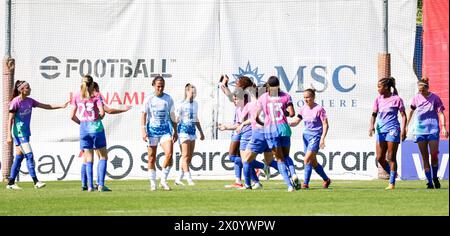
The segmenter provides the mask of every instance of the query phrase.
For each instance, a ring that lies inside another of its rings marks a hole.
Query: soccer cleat
[[[294,175],[292,176],[292,180],[291,182],[293,187],[297,190],[301,189],[301,186],[300,181],[297,176],[298,175]]]
[[[261,173],[260,169],[255,169],[256,176],[259,178]]]
[[[252,190],[252,188],[253,187],[244,185],[241,187],[236,189],[241,190]]]
[[[14,185],[8,185],[7,184],[6,189],[18,190],[22,190],[23,189],[16,184],[12,184]]]
[[[263,188],[262,184],[258,182],[259,183],[255,183],[252,187],[252,189],[262,189]]]
[[[302,189],[309,189],[309,185],[305,183],[304,182],[301,186]]]
[[[93,192],[95,190],[92,188],[88,187],[87,191],[89,192]]]
[[[234,184],[226,185],[225,184],[225,188],[239,188],[243,187],[243,184],[241,183],[232,183]]]
[[[267,181],[270,180],[270,174],[271,176],[270,171],[270,166],[266,165],[264,165],[264,167],[263,171],[265,175],[265,177]]]
[[[38,181],[34,186],[34,188],[39,189],[44,187],[47,185],[45,183]]]
[[[151,183],[150,188],[151,191],[156,191],[157,190],[156,185],[157,184]]]
[[[441,187],[441,183],[440,185],[439,178],[437,177],[435,178],[433,178],[434,186],[436,189],[440,189]]]
[[[327,179],[327,180],[323,182],[323,188],[328,188],[331,183],[331,179]]]
[[[160,183],[159,187],[166,191],[170,191],[171,189],[167,183],[165,182],[160,182]]]
[[[394,190],[395,189],[395,185],[393,184],[389,184],[388,187],[385,188],[385,190]]]
[[[175,180],[174,183],[176,185],[185,186],[185,184],[180,180]]]
[[[290,186],[289,186],[287,191],[290,192],[295,192],[295,191],[294,187]]]
[[[188,185],[191,186],[195,186],[195,181],[194,183],[191,179],[190,182],[188,179]]]
[[[427,189],[434,189],[434,185],[431,183],[427,183],[426,186],[427,184]]]
[[[86,186],[82,186],[81,189],[81,191],[87,191],[88,189],[88,187]]]
[[[98,191],[99,192],[111,192],[112,190],[106,186],[99,186],[97,187]]]

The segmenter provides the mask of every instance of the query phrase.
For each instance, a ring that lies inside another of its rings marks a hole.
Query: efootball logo
[[[230,82],[231,87],[232,86],[235,86],[238,79],[243,76],[249,77],[257,86],[262,85],[266,82],[262,81],[262,76],[263,78],[264,74],[258,74],[258,67],[252,69],[250,62],[248,62],[246,68],[244,69],[240,67],[239,66],[239,71],[237,74],[233,74],[235,80]]]

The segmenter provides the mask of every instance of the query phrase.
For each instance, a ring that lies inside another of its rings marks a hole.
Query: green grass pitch
[[[333,181],[329,189],[321,189],[321,181],[311,181],[311,189],[289,193],[281,180],[261,181],[265,188],[261,190],[247,190],[225,189],[224,185],[231,181],[224,181],[198,180],[196,186],[174,186],[173,181],[168,182],[173,191],[164,191],[159,189],[153,193],[149,189],[149,182],[145,180],[123,180],[106,182],[113,192],[81,192],[80,181],[47,182],[47,186],[42,189],[34,189],[32,183],[19,183],[23,190],[7,190],[3,182],[0,191],[0,215],[45,215],[59,216],[64,215],[138,215],[161,216],[194,216],[198,215],[227,216],[299,216],[307,215],[318,216],[330,215],[335,216],[360,215],[368,216],[377,215],[449,215],[449,198],[448,181],[441,181],[442,189],[425,189],[425,181],[398,181],[396,190],[390,191],[384,190],[388,182],[384,180],[356,181],[342,180]]]

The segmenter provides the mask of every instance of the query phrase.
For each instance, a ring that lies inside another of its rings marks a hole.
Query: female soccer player
[[[162,172],[160,180],[160,187],[164,190],[169,191],[171,189],[166,181],[172,166],[173,143],[178,140],[177,126],[175,114],[174,103],[170,95],[164,93],[165,81],[162,76],[158,76],[153,79],[152,84],[154,91],[151,95],[146,97],[144,101],[144,105],[142,110],[141,125],[142,139],[146,142],[148,142],[148,168],[150,176],[150,191],[156,191],[156,171],[155,167],[157,148],[158,144],[162,145],[165,155],[165,159],[162,166]],[[173,131],[170,126],[172,123]]]
[[[445,109],[440,97],[429,91],[429,81],[427,77],[424,77],[417,82],[419,93],[412,98],[411,109],[408,119],[408,123],[411,121],[414,111],[417,111],[413,124],[413,128],[414,142],[417,143],[423,159],[425,175],[427,179],[427,189],[440,188],[440,183],[437,176],[438,168],[439,138],[440,131],[439,124],[439,118],[441,122],[441,129],[442,135],[446,138],[448,138],[448,132],[446,128],[446,120],[443,112]],[[431,171],[430,168],[429,155],[431,152]]]
[[[273,161],[273,155],[271,149],[269,149],[267,142],[264,136],[264,131],[263,126],[259,125],[256,121],[257,104],[257,100],[259,96],[266,92],[265,90],[265,86],[260,86],[262,87],[257,87],[254,91],[250,91],[251,97],[251,102],[247,103],[244,108],[242,112],[243,117],[249,115],[249,119],[244,121],[237,127],[236,131],[239,133],[242,128],[249,124],[251,125],[251,137],[249,142],[242,156],[243,158],[243,164],[245,185],[242,189],[256,189],[263,188],[259,181],[258,177],[254,171],[256,168],[263,169],[266,175],[266,179],[270,179],[269,165],[260,162],[255,160],[256,156],[261,153],[264,153],[264,159],[265,163],[270,163],[272,167],[276,169],[278,168],[275,161]],[[254,180],[255,183],[252,187],[250,179]]]
[[[229,159],[234,162],[235,178],[235,183],[224,187],[229,188],[242,188],[243,186],[241,180],[242,169],[243,167],[242,160],[240,155],[240,151],[241,141],[244,141],[244,146],[248,141],[248,136],[241,137],[244,132],[240,133],[236,133],[235,130],[238,125],[238,123],[241,119],[242,110],[248,101],[248,97],[244,96],[244,90],[254,84],[251,79],[245,76],[240,77],[236,82],[236,89],[233,93],[229,90],[228,85],[229,79],[227,75],[222,75],[220,79],[221,84],[221,88],[223,92],[236,107],[235,112],[234,121],[233,125],[230,126],[222,124],[219,124],[218,128],[222,131],[227,130],[233,130],[231,138],[231,142],[229,148]]]
[[[89,192],[94,191],[93,176],[93,160],[94,150],[99,150],[98,154],[100,159],[99,163],[98,184],[97,191],[110,191],[110,189],[104,186],[104,182],[106,174],[106,162],[107,158],[106,143],[106,138],[104,128],[101,120],[105,114],[102,101],[99,97],[94,95],[94,83],[93,78],[89,75],[82,76],[82,82],[80,92],[74,95],[72,102],[73,108],[71,112],[71,119],[76,123],[80,125],[80,149],[83,150],[83,163],[86,163],[87,181],[87,189]]]
[[[36,107],[50,110],[55,109],[66,108],[70,101],[60,105],[50,105],[41,103],[29,97],[31,90],[29,82],[19,80],[15,82],[12,99],[9,105],[8,131],[7,136],[7,143],[10,144],[14,141],[16,147],[15,150],[16,155],[11,168],[11,172],[8,183],[6,187],[7,189],[20,190],[22,188],[15,184],[15,180],[20,170],[22,160],[26,158],[29,173],[34,182],[34,187],[39,189],[45,186],[46,184],[38,180],[35,170],[34,157],[30,143],[31,130],[30,132],[30,123],[32,112],[32,108]]]
[[[258,108],[256,116],[256,120],[260,125],[264,126],[264,133],[269,147],[277,160],[278,169],[288,187],[288,191],[292,192],[299,188],[300,186],[299,180],[295,173],[295,169],[292,160],[289,156],[290,148],[290,142],[291,130],[288,124],[286,116],[293,117],[295,113],[290,95],[280,90],[279,85],[280,87],[279,79],[275,76],[271,76],[268,80],[269,91],[258,98]],[[262,111],[265,117],[265,123],[262,122],[259,117]]]
[[[378,83],[378,93],[380,94],[375,100],[373,108],[373,111],[370,122],[369,135],[371,138],[376,129],[377,137],[376,147],[377,161],[390,175],[389,184],[386,190],[390,190],[395,189],[395,179],[397,175],[397,165],[396,156],[400,140],[404,141],[406,138],[406,130],[407,118],[403,101],[399,96],[395,84],[395,79],[391,77],[381,79]],[[401,129],[398,120],[398,113],[400,112],[402,119]],[[392,87],[393,93],[391,90]],[[387,158],[388,164],[386,161]]]
[[[117,114],[125,112],[131,109],[131,106],[125,105],[127,106],[123,109],[119,109],[113,108],[108,107],[104,102],[99,90],[99,86],[97,82],[93,82],[94,96],[98,96],[102,102],[105,113],[110,114]],[[84,161],[82,164],[81,171],[82,191],[84,191],[88,189],[87,184],[87,179],[86,164]],[[97,166],[97,187],[98,189],[98,184],[100,180],[100,176],[99,174],[100,172],[101,174],[100,167],[104,166],[105,170],[105,171],[101,173],[106,175],[107,164],[106,166],[107,159],[99,159],[99,163]],[[95,150],[96,155],[100,158],[101,154],[99,149]],[[106,186],[104,186],[103,189],[105,191],[112,191]],[[81,149],[80,156],[82,156],[83,152]]]
[[[305,165],[304,180],[302,187],[306,189],[309,188],[309,183],[312,172],[312,168],[323,178],[323,188],[328,188],[331,182],[330,178],[325,173],[322,166],[318,163],[316,158],[319,148],[322,149],[325,147],[325,140],[328,130],[328,122],[326,113],[323,107],[315,103],[315,89],[306,89],[303,94],[305,102],[305,105],[301,108],[297,117],[293,121],[288,123],[291,127],[295,127],[303,120],[304,122],[303,137],[305,157],[304,160]]]
[[[189,165],[191,162],[195,146],[196,134],[196,127],[200,133],[200,140],[204,140],[204,134],[200,123],[198,119],[198,103],[194,100],[196,96],[196,89],[193,85],[188,83],[185,87],[185,94],[184,99],[177,107],[176,111],[178,127],[178,132],[180,148],[182,153],[182,157],[181,164],[182,167],[179,175],[175,182],[176,185],[185,185],[182,181],[183,177],[186,176],[188,184],[192,186],[196,184],[192,180],[191,174],[189,170]]]

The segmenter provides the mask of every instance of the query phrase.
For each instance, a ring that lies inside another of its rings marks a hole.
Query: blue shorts
[[[309,151],[317,153],[320,147],[321,134],[314,134],[316,135],[308,134],[303,134],[304,150],[305,154],[308,150]]]
[[[30,138],[29,136],[25,137],[15,137],[13,136],[14,145],[17,146],[19,146],[24,143],[29,143]]]
[[[231,141],[233,142],[240,141],[241,139],[241,137],[242,133],[237,134],[233,131],[232,135],[231,136]]]
[[[387,132],[379,133],[377,133],[377,142],[382,142],[380,141],[389,142],[393,142],[400,143],[400,130],[398,129],[392,129]]]
[[[247,147],[252,137],[252,130],[250,129],[248,129],[243,132],[241,132],[240,146],[240,150],[246,150]]]
[[[290,140],[290,136],[281,136],[275,137],[273,136],[269,137],[268,138],[266,134],[266,138],[269,148],[271,149],[279,147],[290,147],[291,143]]]
[[[257,130],[252,130],[252,134],[251,139],[246,148],[254,153],[260,154],[266,152],[271,152],[271,150],[269,147],[264,135],[264,133],[262,129],[255,129]]]
[[[91,133],[81,134],[80,137],[80,148],[81,150],[88,149],[99,149],[105,147],[106,147],[106,139],[105,132],[103,131],[101,132],[95,133]]]
[[[415,143],[423,141],[431,141],[435,140],[439,141],[440,137],[439,138],[439,133],[434,133],[436,134],[420,135],[414,135],[414,138],[413,139]]]

